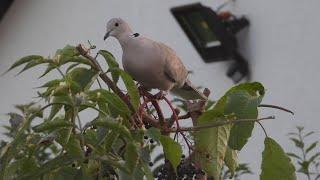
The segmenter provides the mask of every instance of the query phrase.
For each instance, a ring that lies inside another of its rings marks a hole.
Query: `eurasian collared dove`
[[[103,39],[105,40],[110,36],[115,37],[119,42],[123,50],[122,61],[124,70],[129,74],[146,89],[152,89],[154,88],[165,91],[169,91],[187,100],[202,99],[206,99],[206,97],[194,87],[188,79],[188,72],[180,59],[172,49],[162,43],[154,41],[136,33],[134,33],[126,22],[120,18],[112,18],[107,24],[107,32]]]

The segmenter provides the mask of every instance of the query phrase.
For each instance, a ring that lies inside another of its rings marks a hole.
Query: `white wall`
[[[204,64],[170,13],[168,8],[196,1],[188,0],[173,1],[169,0],[138,0],[134,1],[116,0],[98,0],[94,1],[78,0],[54,0],[16,0],[3,20],[0,24],[0,72],[2,72],[20,57],[31,54],[53,55],[55,49],[60,48],[67,44],[85,43],[88,39],[99,48],[107,49],[114,53],[117,58],[121,59],[121,48],[115,40],[108,40],[106,44],[102,39],[105,32],[105,25],[108,19],[115,17],[121,17],[125,19],[131,24],[134,31],[141,33],[170,45],[180,55],[188,69],[193,70],[195,74],[190,78],[199,85],[205,86],[211,89],[213,100],[219,97],[233,84],[225,75],[227,63],[220,63]],[[318,119],[319,99],[318,93],[320,76],[318,69],[320,64],[319,43],[320,22],[317,18],[320,1],[316,0],[303,1],[299,0],[239,0],[229,6],[238,14],[246,14],[252,23],[249,30],[241,33],[241,48],[252,66],[252,76],[254,81],[260,81],[265,85],[267,92],[264,103],[281,105],[295,111],[295,116],[272,110],[263,110],[260,116],[276,115],[277,119],[264,123],[269,135],[274,138],[289,152],[293,146],[285,135],[297,125],[303,125],[310,130],[318,130],[320,123]],[[25,73],[15,78],[13,73],[0,77],[0,113],[1,123],[5,123],[7,118],[4,114],[13,110],[13,104],[29,102],[31,97],[36,96],[33,88],[38,86],[44,81],[36,79],[44,69],[39,68]],[[248,162],[256,174],[245,179],[258,179],[264,135],[261,129],[257,126],[247,146],[240,154],[241,162]],[[222,1],[211,1],[207,0],[202,3],[214,7],[218,6]],[[52,77],[58,75],[53,73]]]

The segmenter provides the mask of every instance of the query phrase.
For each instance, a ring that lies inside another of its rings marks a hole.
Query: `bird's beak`
[[[105,35],[103,39],[106,40],[109,36],[111,32],[112,31],[108,31]]]

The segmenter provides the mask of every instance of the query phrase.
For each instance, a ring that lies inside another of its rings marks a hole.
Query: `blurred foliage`
[[[295,159],[298,174],[299,173],[301,173],[305,175],[308,179],[309,180],[313,179],[316,180],[320,179],[320,155],[319,146],[318,148],[319,141],[315,141],[311,143],[307,143],[307,138],[308,138],[316,133],[314,131],[306,132],[305,133],[304,127],[300,126],[299,126],[297,127],[296,128],[296,132],[293,132],[289,133],[290,139],[294,144],[296,148],[299,153],[295,152],[296,153],[287,153],[288,155],[294,159]]]

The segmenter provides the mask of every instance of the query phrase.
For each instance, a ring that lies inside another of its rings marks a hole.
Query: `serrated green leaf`
[[[81,67],[73,69],[71,72],[70,71],[67,75],[67,78],[69,81],[77,83],[80,87],[82,91],[89,89],[98,75],[98,74],[95,70],[83,68],[84,67]]]
[[[107,103],[110,109],[113,116],[116,117],[120,114],[122,117],[127,118],[130,116],[130,111],[127,106],[117,95],[106,90],[100,89],[96,89],[98,90],[95,90],[88,92],[89,99],[96,102],[102,102],[100,101]]]
[[[80,169],[78,171],[74,178],[76,180],[93,180],[93,178],[90,174],[88,169],[86,165],[82,165]]]
[[[49,131],[47,130],[52,131],[58,129],[56,128],[67,127],[72,127],[73,125],[73,123],[62,118],[55,118],[54,120],[50,121],[46,121],[32,128],[35,132],[38,132]]]
[[[311,144],[306,150],[306,154],[317,146],[318,142],[315,142]]]
[[[67,180],[74,179],[77,174],[80,171],[75,168],[64,166],[66,167],[61,167],[54,171],[49,172],[51,173],[46,173],[44,176],[43,180]]]
[[[315,133],[316,132],[312,131],[310,132],[309,132],[302,137],[307,137]],[[294,134],[299,135],[297,133]]]
[[[122,79],[125,85],[127,90],[130,97],[130,101],[135,109],[136,110],[138,109],[140,102],[140,97],[139,92],[136,86],[134,81],[130,75],[124,71],[118,68],[115,68],[114,70],[113,68],[111,72],[119,72]]]
[[[319,156],[320,156],[320,152],[317,153],[310,157],[311,158],[307,161],[312,162]]]
[[[227,144],[230,132],[231,127],[230,123],[226,125],[212,128],[202,129],[194,133],[195,145],[195,156],[196,162],[199,162],[202,168],[207,172],[209,176],[213,176],[214,179],[220,179],[220,174],[224,159],[227,148]],[[202,125],[211,124],[216,121],[224,121],[225,119],[224,115],[219,111],[214,109],[204,113],[199,117],[197,121],[197,125]]]
[[[144,172],[146,180],[154,180],[154,177],[152,172],[149,167],[146,163],[142,163],[142,168]]]
[[[128,143],[130,144],[127,144],[125,153],[124,158],[125,156],[126,166],[127,168],[130,173],[133,173],[138,163],[139,158],[136,146],[132,143]]]
[[[13,64],[6,72],[7,72],[21,65],[34,60],[43,59],[43,57],[38,55],[29,55],[31,56],[27,56],[20,59]]]
[[[234,115],[238,119],[253,119],[257,118],[258,114],[257,108],[260,103],[261,102],[265,92],[264,88],[261,83],[256,82],[251,83],[244,83],[236,86],[232,88],[218,101],[214,107],[215,110],[222,112],[226,115]],[[242,123],[234,124],[231,129],[230,136],[228,143],[229,147],[236,150],[241,150],[251,136],[254,125],[253,121]]]
[[[301,148],[305,147],[304,146],[304,142],[303,142],[298,139],[294,138],[290,138],[290,140],[294,142],[296,146],[296,147]]]
[[[67,144],[71,135],[72,131],[73,128],[69,127],[71,128],[62,128],[56,131],[57,136],[55,140],[61,145],[64,146]]]
[[[132,136],[129,130],[123,125],[119,123],[114,120],[111,121],[110,118],[112,117],[103,117],[105,118],[100,118],[96,120],[92,121],[86,125],[86,127],[91,126],[99,126],[104,127],[111,130],[119,133],[120,135],[125,137],[131,140],[132,140]]]
[[[132,78],[127,73],[123,72],[122,71],[121,76],[122,78],[128,91],[130,97],[130,101],[135,109],[136,110],[138,109],[140,102],[140,96],[137,88]]]
[[[159,129],[152,127],[148,129],[147,128],[146,134],[148,137],[158,142],[160,141],[161,133]]]
[[[111,68],[119,68],[119,65],[112,54],[109,52],[105,50],[100,50],[98,53],[102,55],[106,61],[109,67],[109,68],[113,69]],[[116,71],[111,71],[112,78],[114,83],[117,84],[117,83],[119,79],[120,73]]]
[[[263,180],[271,180],[275,179],[280,180],[296,180],[295,169],[295,168],[291,162],[290,158],[289,158],[278,143],[272,139],[268,137],[266,137],[264,142],[265,146],[265,148],[262,154],[262,160],[261,169],[262,171],[260,175],[260,179]]]
[[[49,172],[59,168],[66,165],[70,164],[77,159],[70,155],[61,155],[63,156],[59,156],[47,162],[40,167],[24,175],[18,177],[17,180],[24,180],[37,179],[43,175]]]
[[[84,153],[82,149],[80,144],[80,140],[75,137],[72,135],[71,135],[67,144],[65,147],[65,148],[68,153],[69,154],[74,157],[84,158],[82,157],[84,157]]]
[[[25,71],[40,64],[46,63],[50,62],[42,57],[38,59],[33,59],[33,60],[28,62],[25,66],[18,74],[20,74]]]
[[[225,164],[229,169],[230,173],[231,171],[231,176],[234,176],[234,172],[235,173],[238,166],[239,165],[238,160],[238,156],[237,151],[232,149],[229,147],[227,147],[227,148],[224,160]]]
[[[24,174],[29,172],[35,170],[38,166],[36,159],[33,157],[28,157],[30,158],[26,158],[22,160],[24,161],[20,162],[20,168],[21,174]]]
[[[75,63],[71,65],[67,68],[66,73],[67,73],[71,70],[77,66],[81,64],[82,63]]]
[[[55,87],[59,85],[62,81],[61,79],[57,79],[49,81],[48,82],[38,88],[51,87]]]
[[[46,75],[54,69],[57,67],[51,63],[49,63],[45,71],[39,78],[44,77]]]
[[[163,147],[163,151],[166,158],[167,159],[169,160],[173,167],[176,172],[176,169],[181,160],[182,150],[182,149],[179,143],[175,142],[174,140],[167,136],[161,136],[160,139],[160,141]]]
[[[52,101],[52,103],[58,103],[60,104],[56,104],[52,105],[51,111],[49,116],[48,119],[50,120],[59,112],[63,105],[63,104],[67,105],[71,105],[70,101],[71,101],[69,97],[67,96],[55,96]]]

